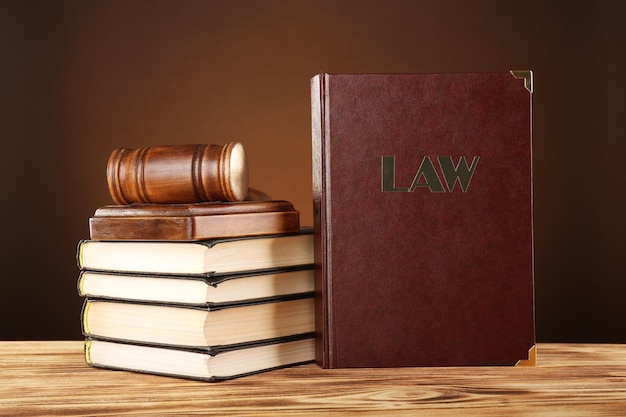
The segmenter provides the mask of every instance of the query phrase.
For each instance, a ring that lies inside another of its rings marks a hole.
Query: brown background
[[[302,224],[311,224],[309,78],[318,72],[442,72],[534,69],[536,77],[534,136],[537,339],[542,342],[561,341],[626,342],[626,303],[625,227],[626,55],[625,3],[617,1],[576,2],[564,1],[503,2],[499,1],[204,1],[3,1],[0,5],[0,117],[2,200],[0,339],[80,339],[80,301],[76,291],[75,251],[78,240],[87,237],[87,219],[98,206],[111,203],[106,186],[105,169],[109,154],[115,147],[138,147],[162,144],[243,142],[249,154],[252,185],[279,199],[290,199],[302,213]]]

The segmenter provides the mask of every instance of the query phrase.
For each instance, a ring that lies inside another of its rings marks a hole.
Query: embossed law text
[[[457,182],[463,193],[467,191],[479,160],[479,156],[474,156],[469,167],[465,156],[461,156],[459,160],[455,165],[451,156],[437,156],[436,158],[447,188],[445,188],[430,156],[424,156],[419,166],[412,182],[409,186],[397,186],[395,172],[396,160],[396,156],[382,156],[381,173],[382,178],[381,191],[386,192],[413,192],[419,187],[425,187],[429,188],[431,192],[452,192]]]

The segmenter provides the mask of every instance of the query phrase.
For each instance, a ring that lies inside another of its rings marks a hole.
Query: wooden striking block
[[[223,203],[210,202],[187,204],[146,204],[110,205],[99,208],[89,220],[90,238],[94,240],[164,240],[193,241],[228,237],[294,233],[300,230],[299,213],[290,202],[281,200],[250,201]]]

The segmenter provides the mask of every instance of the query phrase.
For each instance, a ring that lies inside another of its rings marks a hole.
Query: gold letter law
[[[452,192],[457,182],[458,182],[463,192],[466,192],[475,170],[479,159],[478,155],[473,157],[471,165],[468,166],[466,157],[462,156],[456,165],[455,165],[451,156],[436,156],[440,170],[443,175],[447,189],[445,189],[441,180],[430,157],[426,156],[423,158],[421,163],[410,186],[406,187],[396,186],[395,175],[395,156],[382,156],[382,192],[413,192],[419,187],[428,187],[431,192]]]

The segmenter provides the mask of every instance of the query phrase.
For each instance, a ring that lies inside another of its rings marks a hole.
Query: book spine
[[[312,182],[314,213],[314,252],[316,304],[315,323],[317,337],[322,339],[316,342],[316,362],[323,368],[329,367],[329,340],[330,334],[329,330],[330,314],[330,293],[326,290],[328,283],[328,265],[330,253],[327,249],[327,234],[325,228],[328,223],[327,200],[326,155],[325,105],[327,80],[327,74],[317,74],[311,81],[311,109],[312,131]]]
[[[94,366],[94,364],[91,358],[91,348],[92,342],[90,339],[86,339],[84,343],[84,355],[85,363],[90,366]]]
[[[84,244],[87,240],[85,239],[79,241],[77,245],[76,256],[76,263],[79,269],[83,269],[83,255],[82,257]]]

